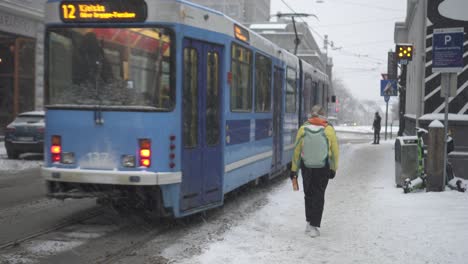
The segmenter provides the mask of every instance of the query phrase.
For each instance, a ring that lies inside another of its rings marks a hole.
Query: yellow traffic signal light
[[[413,54],[413,46],[410,44],[397,44],[396,46],[396,50],[399,62],[400,61],[404,60],[408,61],[412,60]]]

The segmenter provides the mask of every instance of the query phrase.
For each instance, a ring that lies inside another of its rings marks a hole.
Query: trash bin
[[[402,137],[397,137],[395,143],[395,183],[397,187],[402,187],[405,179],[409,178],[411,180],[415,179],[418,175],[417,176],[418,160],[418,150],[417,143],[418,139],[417,136],[404,136]]]

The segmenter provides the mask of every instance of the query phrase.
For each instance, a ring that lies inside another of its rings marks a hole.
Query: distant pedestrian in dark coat
[[[379,144],[380,138],[381,122],[381,118],[378,112],[376,112],[373,124],[374,136],[374,140],[373,144]]]

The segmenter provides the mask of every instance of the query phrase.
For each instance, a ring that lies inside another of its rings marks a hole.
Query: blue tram
[[[277,176],[287,170],[291,160],[296,132],[311,107],[318,103],[326,106],[328,99],[328,76],[293,55],[220,13],[182,0],[131,0],[67,1],[49,0],[46,7],[45,66],[45,99],[46,105],[45,164],[41,171],[48,188],[48,195],[55,198],[112,197],[129,201],[165,216],[181,217],[222,205],[225,194],[241,186],[264,177],[269,178]]]

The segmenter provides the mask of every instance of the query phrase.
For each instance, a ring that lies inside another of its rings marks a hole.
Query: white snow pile
[[[455,177],[451,180],[450,180],[448,184],[451,189],[452,187],[452,189],[465,192],[468,191],[468,180],[466,180],[461,178]]]
[[[7,158],[6,150],[4,146],[3,142],[0,142],[0,171],[6,171],[15,172],[27,169],[40,167],[43,163],[39,154],[30,154],[28,153],[20,155],[19,159],[13,160]]]
[[[373,134],[374,132],[372,126],[334,126],[335,130],[338,132],[345,132],[356,133],[369,134]],[[392,132],[393,134],[397,133],[399,128],[398,126],[392,126],[394,127],[387,126],[387,131],[388,133]],[[385,127],[384,124],[381,128],[381,134],[385,133]]]
[[[420,120],[424,120],[428,121],[435,120],[445,120],[445,114],[441,113],[439,114],[427,114],[420,117]],[[451,121],[468,121],[468,115],[454,114],[449,114],[448,116],[448,120]]]
[[[444,128],[444,124],[438,120],[435,120],[431,122],[429,126],[429,128]]]

